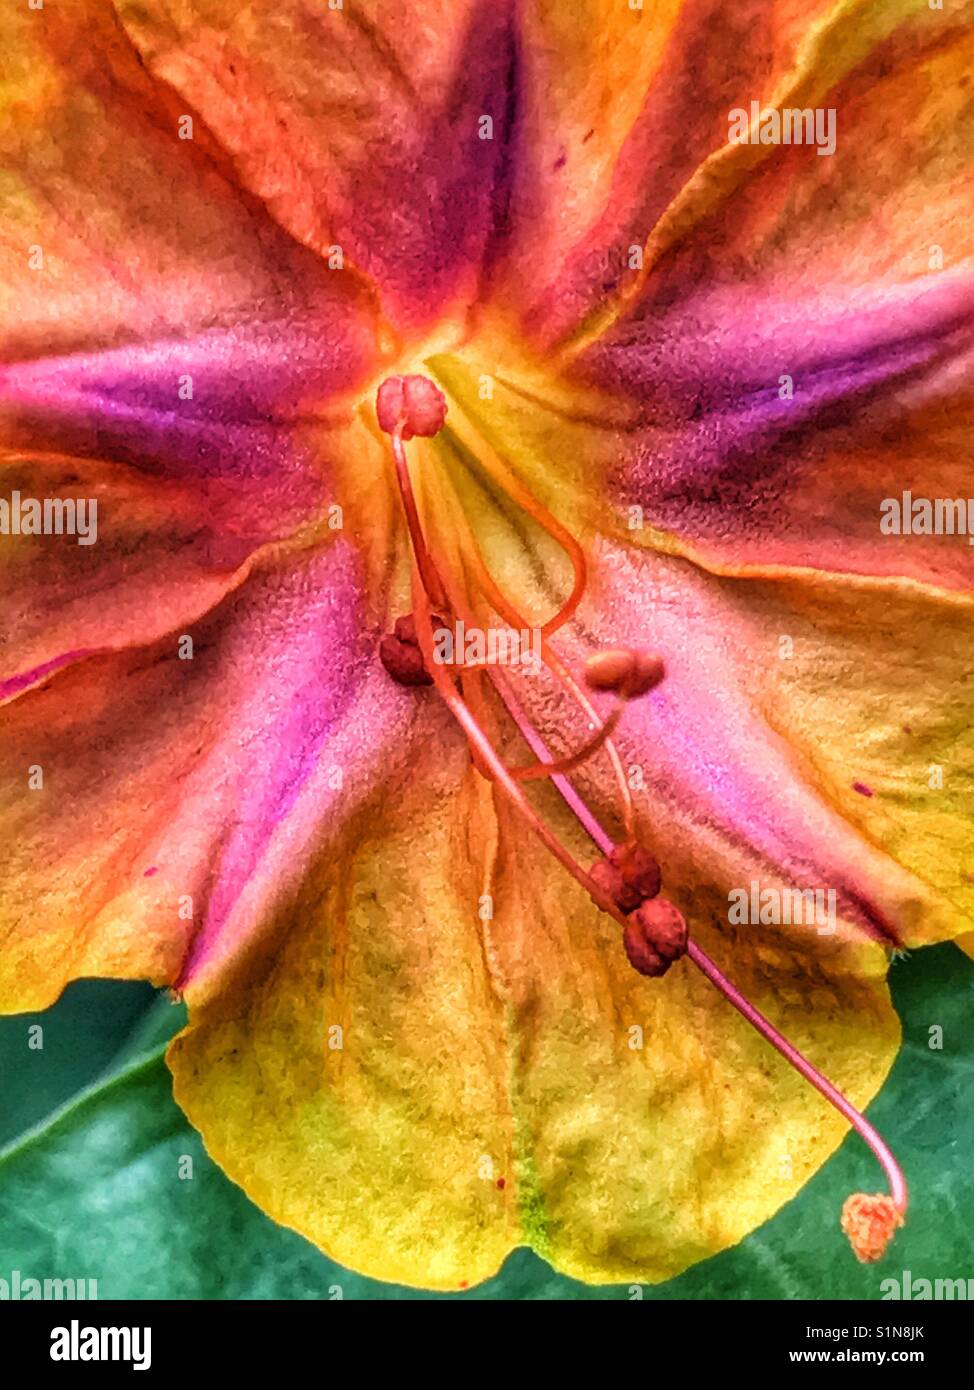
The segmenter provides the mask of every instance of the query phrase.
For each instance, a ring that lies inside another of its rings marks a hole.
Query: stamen
[[[428,378],[421,375],[390,376],[379,387],[376,400],[377,417],[382,430],[391,435],[399,432],[405,441],[417,435],[430,437],[438,433],[444,423],[447,411],[446,399],[441,390]]]
[[[540,761],[551,761],[546,745],[529,721],[508,683],[492,671],[493,684],[512,721],[516,724],[522,736]],[[611,849],[612,843],[585,802],[565,776],[553,773],[551,780],[569,809],[591,839],[598,843],[600,835],[604,840],[606,849]],[[595,867],[589,873],[595,878]],[[612,892],[606,889],[608,896],[613,897]]]
[[[595,746],[586,751],[585,758],[603,744],[610,761],[620,797],[622,818],[628,835],[633,833],[632,798],[619,753],[612,738],[618,719],[609,728],[584,691],[549,643],[542,639],[542,657],[545,664],[596,730]],[[488,590],[486,595],[494,608],[510,625],[519,631],[526,626],[520,614],[508,604],[500,592]],[[555,777],[565,770],[556,767],[554,759],[538,759],[545,764],[545,772],[534,774]],[[532,746],[526,730],[527,721],[512,715],[526,741]],[[499,687],[497,676],[491,672],[495,687]]]
[[[844,1204],[841,1223],[859,1260],[878,1260],[895,1229],[903,1224],[908,1200],[905,1178],[888,1146],[864,1115],[742,994],[688,935],[685,921],[672,903],[657,896],[659,885],[644,862],[647,878],[640,879],[634,868],[640,850],[627,827],[631,843],[618,847],[562,773],[566,765],[576,766],[579,754],[558,764],[503,683],[495,680],[499,695],[560,795],[619,876],[610,876],[598,865],[586,872],[529,803],[513,771],[506,766],[449,674],[433,660],[433,626],[442,622],[431,610],[445,603],[445,591],[425,544],[402,442],[416,433],[435,433],[442,424],[446,406],[435,409],[437,390],[404,385],[425,378],[401,378],[384,383],[377,408],[381,427],[391,435],[397,474],[415,559],[413,586],[417,621],[393,635],[403,648],[410,648],[409,634],[416,636],[423,668],[467,736],[476,764],[500,789],[544,845],[601,908],[623,927],[623,946],[632,965],[644,975],[661,976],[684,953],[747,1022],[854,1127],[884,1169],[890,1188],[890,1194],[853,1194]],[[620,698],[617,715],[628,699],[643,694],[663,676],[658,658],[635,659],[641,654],[616,651],[598,654],[587,666],[587,680],[597,688],[614,690]],[[566,610],[580,599],[579,574],[584,575],[583,558],[571,601],[542,631],[551,631],[570,615]],[[631,901],[624,893],[639,883],[648,890],[627,917],[620,903]],[[526,491],[511,474],[504,485],[525,506]],[[612,715],[596,735],[600,744],[608,742]],[[531,499],[530,514],[548,515]]]
[[[730,981],[703,950],[689,937],[685,952],[694,964],[756,1031],[835,1108],[846,1118],[870,1149],[886,1174],[890,1187],[890,1201],[899,1218],[898,1224],[903,1225],[908,1204],[907,1186],[901,1170],[890,1149],[874,1127],[830,1081],[810,1063]],[[613,841],[593,813],[564,778],[555,777],[552,782],[573,814],[603,854],[610,858],[615,848]],[[542,736],[532,729],[529,740],[538,758],[550,758],[550,753]],[[864,1248],[861,1228],[856,1227],[850,1236],[856,1250]],[[599,896],[592,894],[597,906],[605,907]],[[605,894],[605,884],[599,883],[600,894]],[[850,1197],[847,1206],[855,1200]]]
[[[872,1125],[833,1084],[806,1059],[722,973],[711,959],[691,939],[688,944],[688,954],[700,970],[746,1020],[816,1089],[846,1118],[871,1150],[886,1174],[890,1189],[889,1201],[899,1218],[897,1225],[902,1225],[908,1205],[908,1195],[905,1180],[897,1161],[883,1139]],[[857,1253],[856,1239],[859,1235],[859,1227],[853,1226],[850,1238]],[[854,1196],[847,1201],[845,1211],[855,1200]],[[853,1213],[862,1209],[853,1205]]]
[[[466,541],[464,560],[473,570],[474,577],[485,598],[504,621],[515,630],[525,630],[528,623],[495,582],[487,569],[478,545],[461,510],[459,520],[465,531]],[[604,721],[579,683],[546,638],[542,635],[541,647],[543,663],[577,705],[591,725],[600,730]],[[611,737],[607,736],[604,743],[618,791],[621,817],[627,836],[632,837],[634,833],[632,797],[619,753]],[[489,668],[488,674],[497,693],[528,745],[538,755],[532,737],[533,731],[506,681],[495,668]],[[564,798],[574,796],[567,781],[563,780],[558,789]],[[579,799],[574,798],[573,812],[580,820],[585,812],[580,812]],[[539,758],[541,762],[554,762],[549,758]],[[561,775],[554,772],[550,775],[555,779]]]
[[[502,760],[465,701],[443,668],[431,660],[432,619],[421,584],[416,586],[416,605],[419,615],[418,634],[426,663],[438,692],[466,734],[482,767],[504,793],[548,850],[587,891],[599,907],[625,927],[625,918],[611,898],[606,894],[555,835],[534,809]],[[426,650],[427,642],[430,646],[430,654]]]
[[[586,681],[592,688],[615,691],[619,697],[618,702],[606,721],[587,742],[575,753],[553,763],[537,763],[513,769],[514,775],[521,781],[534,780],[574,770],[590,759],[611,737],[620,721],[627,702],[648,693],[663,677],[663,662],[657,654],[628,649],[616,649],[598,653],[588,658],[586,665]]]
[[[609,758],[621,803],[621,817],[627,837],[634,838],[634,811],[631,792],[620,755],[613,739],[608,734],[604,741],[605,751]],[[557,655],[545,643],[545,648],[548,652],[547,663],[578,704],[590,722],[598,729],[603,721],[583,688]]]
[[[655,897],[642,903],[629,917],[623,935],[623,944],[629,961],[639,973],[653,977],[663,976],[673,963],[688,952],[688,929],[684,919],[674,904],[665,898]]]
[[[616,692],[624,701],[640,697],[660,683],[664,674],[663,660],[657,653],[628,648],[603,650],[587,658],[585,673],[586,682],[593,689]]]
[[[500,488],[527,513],[546,534],[566,552],[573,567],[573,587],[570,595],[560,610],[543,624],[541,629],[543,636],[549,637],[568,621],[578,608],[587,586],[587,563],[584,551],[575,537],[541,504],[504,460],[490,446],[485,440],[480,439],[475,454],[477,461]]]
[[[625,708],[625,701],[621,702],[614,708],[605,722],[586,743],[574,753],[554,762],[530,764],[512,767],[512,774],[520,781],[540,780],[561,773],[567,773],[575,770],[589,760],[612,736],[620,721]]]
[[[393,632],[385,635],[379,644],[379,653],[383,666],[391,677],[404,686],[428,686],[434,683],[426,668],[417,637],[415,619],[411,613],[396,619]],[[433,618],[436,626],[443,626],[443,619]]]
[[[661,888],[661,871],[657,860],[641,845],[635,842],[613,845],[609,854],[597,862],[590,870],[591,875],[612,897],[621,910],[628,915],[649,899],[655,898]]]

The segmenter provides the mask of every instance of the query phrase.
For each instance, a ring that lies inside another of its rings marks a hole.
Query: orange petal
[[[362,272],[377,285],[384,310],[396,331],[414,332],[445,318],[454,304],[464,313],[477,285],[494,218],[509,135],[512,46],[507,6],[476,0],[436,0],[390,6],[381,0],[356,0],[342,8],[301,0],[242,8],[231,0],[123,0],[116,10],[150,72],[178,93],[185,109],[195,112],[230,158],[239,181],[255,193],[296,239],[327,258]]]

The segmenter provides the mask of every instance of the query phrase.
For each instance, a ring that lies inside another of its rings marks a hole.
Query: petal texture
[[[607,389],[605,416],[625,421],[626,435],[604,443],[607,482],[620,505],[643,507],[647,523],[670,533],[707,565],[736,572],[792,566],[911,578],[969,590],[974,572],[966,518],[956,523],[954,502],[969,511],[974,277],[970,229],[974,15],[967,5],[948,13],[887,5],[875,48],[863,46],[872,22],[862,15],[837,48],[822,50],[822,81],[801,105],[835,112],[835,147],[825,158],[815,146],[740,145],[716,152],[653,231],[644,268],[621,312],[574,362],[586,383]],[[903,494],[922,499],[934,518],[926,535],[883,509],[910,510]],[[948,507],[946,519],[936,522],[936,499]]]
[[[262,568],[197,625],[145,648],[81,660],[0,709],[4,770],[0,826],[10,850],[4,859],[0,924],[3,1008],[14,1011],[46,1007],[75,976],[143,977],[175,985],[218,974],[225,956],[243,948],[248,932],[301,864],[308,830],[297,829],[304,800],[313,804],[317,828],[350,809],[382,769],[375,750],[396,727],[395,711],[382,703],[390,683],[373,681],[375,640],[361,595],[359,567],[349,545],[340,541],[330,549]]]
[[[743,0],[731,7],[714,0],[683,0],[632,8],[609,0],[534,0],[520,8],[522,43],[515,175],[499,276],[501,314],[532,342],[545,345],[592,332],[636,297],[661,256],[767,161],[781,167],[783,149],[729,143],[730,114],[758,102],[761,106],[807,108],[834,105],[834,89],[850,79],[867,88],[894,63],[904,72],[923,54],[954,36],[971,14],[967,6],[932,13],[924,0],[804,0]],[[874,148],[851,129],[860,119],[843,92],[838,141],[857,144],[852,160],[867,165],[877,158]],[[896,158],[891,122],[879,131],[889,170],[899,173],[914,166]],[[748,216],[759,222],[766,216],[766,196],[747,202]],[[904,98],[903,115],[911,132],[924,121]],[[814,158],[823,180],[837,161]],[[803,230],[805,207],[793,211]],[[959,76],[964,59],[957,53],[954,66]]]
[[[60,536],[2,535],[0,562],[5,590],[13,595],[0,620],[0,699],[81,653],[146,642],[195,619],[238,583],[256,549],[323,521],[334,495],[335,430],[377,362],[374,305],[355,277],[333,269],[274,224],[261,204],[236,185],[233,169],[211,137],[164,85],[150,79],[108,4],[84,0],[69,8],[7,10],[1,23],[6,62],[0,117],[2,237],[0,241],[0,500],[15,511],[14,494],[37,503],[83,499],[98,504],[98,537],[89,547]]]
[[[503,165],[509,132],[512,70],[511,6],[479,0],[437,0],[434,4],[388,6],[372,0],[335,8],[305,0],[242,8],[225,0],[123,0],[117,11],[147,66],[201,117],[233,161],[238,176],[300,242],[329,257],[339,253],[376,283],[392,330],[409,334],[426,328],[474,294],[494,224],[495,204],[504,205]]]

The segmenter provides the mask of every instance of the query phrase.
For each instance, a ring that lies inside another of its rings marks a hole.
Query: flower
[[[488,1277],[520,1242],[583,1280],[660,1280],[736,1241],[779,1208],[839,1144],[847,1125],[766,1040],[862,1108],[882,1085],[900,1036],[884,982],[891,951],[971,930],[971,549],[957,535],[881,530],[884,500],[965,496],[971,416],[970,8],[696,0],[658,7],[479,0],[231,5],[224,0],[84,0],[5,14],[3,326],[4,496],[97,503],[97,545],[58,535],[3,535],[2,1007],[43,1008],[77,975],[147,978],[186,996],[191,1024],[170,1049],[176,1096],[217,1161],[272,1216],[373,1276],[450,1289]],[[544,669],[446,666],[432,660],[432,620],[542,632]],[[751,105],[834,113],[835,149],[728,140],[728,118]],[[612,873],[636,847],[660,865],[667,909],[619,906]],[[579,674],[625,652],[663,678],[588,694]],[[448,411],[404,428],[411,378],[434,384]],[[825,917],[792,920],[796,892],[832,905]],[[561,782],[531,773],[543,755],[565,770]],[[600,825],[607,866],[588,876]]]

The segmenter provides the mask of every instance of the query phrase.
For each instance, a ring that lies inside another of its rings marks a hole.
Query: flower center
[[[625,648],[604,650],[589,658],[581,680],[569,669],[550,639],[573,616],[586,590],[587,566],[582,546],[500,459],[493,459],[494,482],[561,548],[571,562],[574,583],[566,601],[540,628],[540,659],[546,671],[577,704],[595,731],[590,739],[566,758],[553,758],[543,733],[528,719],[504,673],[491,661],[438,660],[437,635],[449,622],[474,626],[468,588],[447,557],[432,551],[417,506],[405,442],[417,436],[435,436],[444,426],[448,403],[439,388],[425,375],[387,377],[378,390],[376,408],[380,429],[389,436],[413,560],[413,612],[398,619],[393,632],[381,641],[379,656],[391,677],[406,686],[433,685],[466,735],[475,767],[492,781],[555,859],[622,928],[622,945],[633,968],[647,977],[660,977],[685,954],[724,997],[861,1135],[885,1171],[891,1194],[852,1194],[843,1208],[842,1225],[859,1260],[877,1260],[906,1213],[907,1191],[902,1172],[881,1136],[841,1092],[799,1052],[731,982],[692,938],[676,905],[660,895],[661,869],[636,836],[630,792],[612,736],[630,700],[642,698],[666,677],[659,655]],[[525,793],[525,783],[548,778],[602,856],[587,870],[544,820]],[[605,753],[615,774],[624,839],[616,843],[571,782],[569,775],[595,756]],[[477,596],[503,620],[524,631],[524,618],[494,579],[471,536],[463,550],[463,567],[476,585]],[[487,730],[482,679],[488,679],[507,716],[533,755],[530,763],[506,764]],[[593,692],[609,692],[616,698],[613,710],[604,719],[590,699]]]

